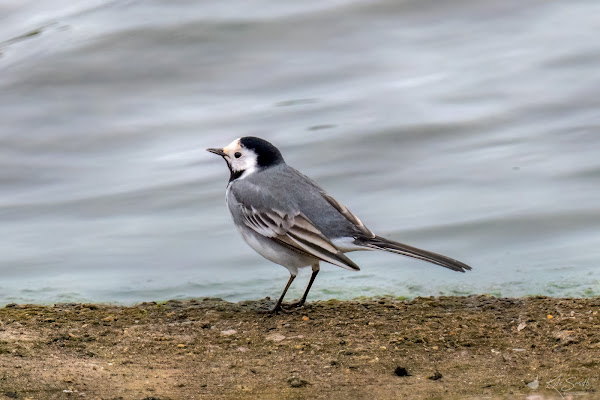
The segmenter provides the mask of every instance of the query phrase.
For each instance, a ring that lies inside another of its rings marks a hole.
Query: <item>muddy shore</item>
[[[598,398],[600,392],[600,298],[562,299],[539,297],[510,299],[485,296],[418,298],[410,301],[386,298],[351,301],[327,301],[310,303],[303,309],[276,315],[267,315],[257,312],[267,301],[231,303],[215,299],[145,303],[130,307],[88,304],[64,304],[48,306],[10,304],[0,310],[0,399],[198,399],[202,398],[323,399],[361,399],[544,398]]]

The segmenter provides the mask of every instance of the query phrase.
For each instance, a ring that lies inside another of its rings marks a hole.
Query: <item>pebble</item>
[[[428,379],[433,380],[438,380],[442,378],[443,376],[439,371],[435,371],[433,375],[429,377],[428,378]]]
[[[288,380],[288,384],[293,388],[298,388],[306,386],[306,385],[310,383],[306,381],[298,378],[297,377],[293,377]]]
[[[539,377],[535,377],[537,378],[533,381],[526,384],[529,388],[534,390],[538,388],[539,386]]]
[[[235,334],[238,332],[234,329],[228,329],[230,330],[226,330],[219,332],[224,336],[230,336]]]
[[[283,335],[278,333],[274,333],[267,336],[266,335],[266,340],[274,341],[275,342],[279,342],[287,338]]]

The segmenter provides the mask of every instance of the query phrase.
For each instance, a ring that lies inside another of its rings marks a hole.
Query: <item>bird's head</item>
[[[283,158],[279,150],[269,142],[260,138],[248,136],[236,139],[227,146],[223,148],[209,148],[205,150],[223,157],[227,164],[231,174],[230,178],[230,182],[236,179],[242,179],[255,172],[284,162]]]

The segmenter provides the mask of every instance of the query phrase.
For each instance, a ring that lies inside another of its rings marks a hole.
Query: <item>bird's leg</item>
[[[274,308],[270,310],[269,309],[269,313],[276,313],[283,310],[281,306],[286,293],[296,276],[295,274],[291,274],[289,279],[281,295]]]
[[[316,264],[312,265],[312,274],[306,289],[300,301],[291,304],[287,306],[291,308],[303,306],[307,298],[308,294],[315,279],[320,270],[319,262],[317,260]]]

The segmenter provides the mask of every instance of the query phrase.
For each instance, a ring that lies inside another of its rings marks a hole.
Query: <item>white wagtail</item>
[[[370,230],[350,211],[303,174],[286,164],[279,150],[269,142],[256,137],[241,137],[223,148],[210,148],[206,150],[223,157],[230,171],[230,177],[226,192],[226,201],[236,226],[248,245],[265,258],[287,268],[291,275],[272,312],[280,312],[285,294],[297,274],[299,268],[311,266],[312,273],[309,283],[300,301],[289,306],[302,306],[320,269],[319,262],[324,261],[351,270],[359,270],[358,266],[343,253],[352,251],[367,250],[382,250],[424,260],[460,272],[472,269],[468,265],[448,257],[413,247],[378,236]]]

